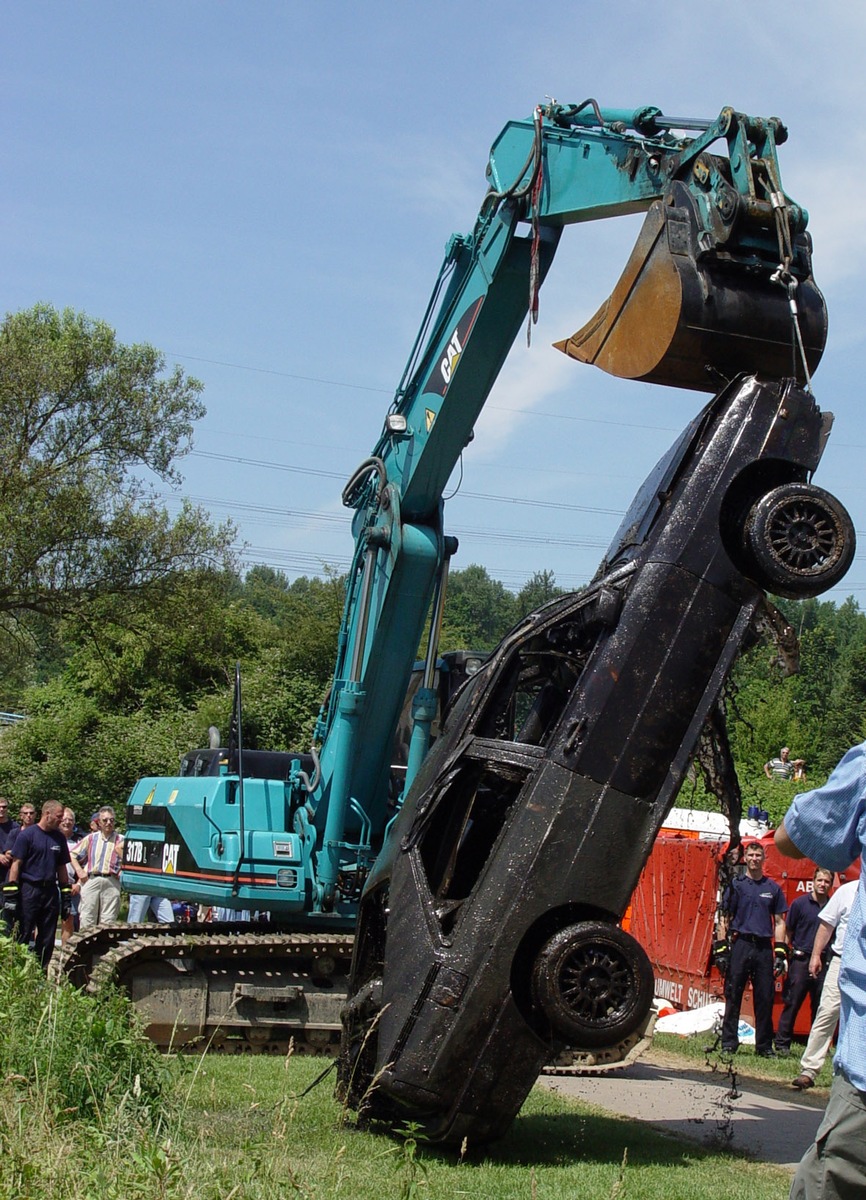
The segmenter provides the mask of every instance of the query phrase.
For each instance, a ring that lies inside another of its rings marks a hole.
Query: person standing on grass
[[[79,881],[72,860],[67,868],[71,890],[71,905],[69,915],[62,920],[61,927],[61,944],[63,947],[75,931],[80,901],[80,895],[81,885]],[[70,808],[65,806],[59,828],[66,839],[71,858],[77,849],[81,839],[75,835],[75,812]]]
[[[834,873],[826,868],[818,867],[813,876],[812,890],[794,900],[787,915],[786,925],[790,959],[783,992],[784,1007],[780,1016],[775,1038],[775,1049],[780,1056],[787,1057],[790,1052],[794,1024],[805,999],[809,996],[812,1022],[817,1017],[825,972],[823,968],[813,974],[811,970],[812,951],[819,925],[819,916],[828,902]]]
[[[12,859],[11,849],[21,825],[9,816],[9,801],[4,797],[0,797],[0,886],[6,883],[9,869]],[[4,921],[7,933],[12,934],[12,927],[6,919],[6,911],[4,908]]]
[[[763,873],[765,850],[759,842],[752,842],[744,848],[745,874],[735,877],[725,890],[717,926],[717,941],[714,945],[714,956],[725,976],[725,1007],[721,1038],[723,1052],[734,1053],[739,1049],[738,1032],[742,999],[747,983],[751,981],[756,1025],[756,1055],[774,1058],[772,1013],[775,976],[784,972],[787,962],[785,915],[788,906],[781,888]]]
[[[116,922],[119,914],[121,895],[120,878],[124,837],[115,831],[115,813],[113,807],[106,805],[98,809],[98,830],[85,836],[77,848],[73,861],[77,866],[77,874],[82,886],[79,913],[79,925],[82,930],[98,925]]]
[[[133,924],[145,923],[148,919],[148,915],[152,913],[158,923],[174,923],[175,919],[171,901],[164,897],[130,893],[129,898],[129,903],[127,919],[128,923]]]
[[[799,1163],[790,1194],[791,1200],[861,1200],[866,1193],[866,928],[866,888],[866,741],[848,751],[822,786],[796,796],[774,838],[780,852],[794,858],[808,857],[844,872],[859,855],[862,871],[848,918],[839,971],[840,1023],[830,1099],[815,1141]]]
[[[840,885],[822,911],[809,966],[810,972],[816,974],[823,969],[824,955],[829,955],[818,1011],[814,1019],[805,1050],[800,1062],[800,1073],[792,1082],[792,1087],[801,1091],[811,1088],[826,1058],[839,1018],[841,1000],[838,979],[847,923],[857,890],[857,880]]]
[[[15,839],[7,881],[2,888],[4,910],[12,916],[12,923],[18,923],[17,940],[26,946],[33,940],[34,950],[45,971],[53,953],[58,917],[68,914],[71,897],[67,871],[69,853],[65,838],[59,830],[64,806],[55,800],[44,803],[40,822],[20,830]]]

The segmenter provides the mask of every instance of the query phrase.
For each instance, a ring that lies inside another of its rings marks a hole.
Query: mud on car
[[[729,383],[680,436],[640,489],[592,583],[584,591],[552,601],[518,624],[458,694],[369,878],[362,901],[341,1055],[339,1089],[366,1118],[416,1122],[432,1140],[480,1142],[504,1133],[544,1064],[564,1046],[599,1048],[616,1042],[645,1022],[653,997],[653,975],[645,951],[618,926],[663,819],[675,800],[704,725],[768,591],[786,597],[816,596],[842,578],[854,555],[854,527],[840,502],[811,483],[833,421],[796,382],[747,376]]]

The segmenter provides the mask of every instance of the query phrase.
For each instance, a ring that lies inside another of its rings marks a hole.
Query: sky
[[[185,495],[238,527],[238,550],[244,564],[268,563],[293,578],[347,566],[351,556],[350,512],[339,501],[343,483],[372,448],[416,336],[450,235],[470,231],[482,200],[489,147],[508,120],[525,118],[545,99],[631,109],[651,104],[670,114],[715,117],[724,106],[784,120],[790,135],[779,154],[785,191],[810,212],[815,277],[827,300],[831,335],[814,383],[819,405],[837,415],[834,431],[815,479],[849,508],[861,545],[851,570],[829,598],[866,600],[866,418],[861,399],[866,227],[860,216],[866,179],[863,121],[866,8],[837,0],[707,4],[695,0],[549,6],[444,0],[439,3],[141,0],[137,4],[88,0],[1,0],[4,34],[0,55],[3,187],[0,191],[0,312],[16,311],[42,301],[108,321],[123,342],[149,342],[203,383],[207,415],[196,427],[194,451],[182,461],[183,488],[163,497],[173,512]],[[565,358],[551,343],[576,331],[610,293],[642,221],[634,216],[568,228],[543,289],[531,347],[518,337],[447,492],[446,529],[460,540],[455,569],[478,563],[513,591],[545,569],[569,590],[589,581],[642,479],[707,398],[697,393],[619,380]]]

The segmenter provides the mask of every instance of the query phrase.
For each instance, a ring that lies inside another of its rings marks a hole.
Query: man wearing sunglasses
[[[79,916],[79,928],[83,930],[96,925],[117,922],[121,897],[120,874],[122,861],[123,837],[115,831],[115,811],[110,805],[100,807],[97,819],[98,829],[84,837],[73,858],[73,865],[81,885]]]

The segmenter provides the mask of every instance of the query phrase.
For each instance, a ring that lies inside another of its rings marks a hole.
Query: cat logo
[[[430,409],[425,409],[426,432],[429,434],[436,419],[436,412]]]
[[[463,348],[457,330],[454,331],[446,349],[445,355],[440,364],[440,370],[445,384],[448,385],[458,364],[460,355]]]
[[[151,805],[155,794],[155,785],[150,791],[146,797],[144,803],[146,805]]]
[[[163,874],[176,874],[177,870],[179,850],[179,845],[175,844],[166,844],[163,846],[162,867]]]

